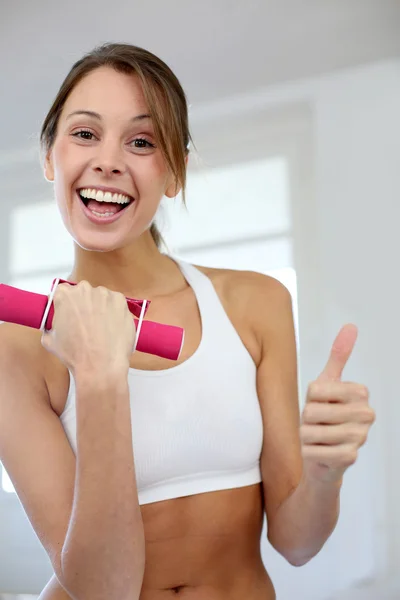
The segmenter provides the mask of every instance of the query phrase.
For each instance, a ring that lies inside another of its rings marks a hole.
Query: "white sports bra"
[[[256,366],[224,310],[210,279],[194,266],[171,256],[176,261],[197,299],[202,323],[202,339],[195,353],[184,362],[171,368],[153,371],[130,368],[128,378],[131,395],[132,440],[139,501],[139,505],[185,496],[252,485],[261,482],[260,459],[263,440],[263,423],[256,387]],[[74,380],[70,373],[70,386],[66,405],[60,419],[72,448],[76,455],[76,416]]]

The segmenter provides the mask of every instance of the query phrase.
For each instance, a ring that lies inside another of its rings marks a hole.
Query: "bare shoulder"
[[[270,331],[279,325],[279,317],[286,308],[291,306],[291,296],[286,286],[274,277],[256,271],[213,268],[194,265],[211,280],[228,315],[237,329],[242,331],[251,341],[251,353],[257,365],[261,359],[263,347]]]
[[[255,271],[214,268],[194,265],[211,279],[216,289],[220,292],[235,306],[244,308],[248,310],[250,304],[259,308],[264,312],[259,316],[264,318],[270,303],[277,303],[287,300],[290,294],[287,288],[277,279],[271,276]]]
[[[41,344],[41,332],[31,328],[11,323],[0,323],[0,351],[6,353],[12,353],[13,356],[19,356],[22,358],[27,359],[39,369],[42,355],[41,349],[44,350]]]
[[[31,328],[11,323],[0,323],[0,357],[3,358],[3,364],[10,364],[5,361],[6,357],[9,361],[16,361],[21,365],[29,369],[31,374],[37,374],[38,379],[43,377],[43,371],[44,353],[46,352],[41,344],[41,332]]]

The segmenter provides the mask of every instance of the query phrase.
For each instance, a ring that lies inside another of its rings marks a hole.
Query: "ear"
[[[174,182],[173,182],[168,185],[164,195],[169,198],[175,198],[179,193],[181,189],[180,185]]]
[[[54,169],[52,161],[51,151],[49,151],[46,155],[44,163],[44,175],[45,179],[49,182],[53,182],[54,180]]]
[[[173,176],[171,176],[167,187],[164,195],[170,198],[173,198],[177,196],[181,190],[181,186],[175,182]],[[189,158],[189,154],[188,152],[185,159],[185,164],[187,168]]]

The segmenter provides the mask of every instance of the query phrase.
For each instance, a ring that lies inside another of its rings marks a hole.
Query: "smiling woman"
[[[186,97],[175,75],[161,60],[145,50],[125,44],[107,44],[88,54],[72,67],[45,120],[41,136],[45,177],[52,183],[63,223],[74,241],[75,261],[67,280],[79,283],[75,286],[60,285],[54,297],[55,314],[52,332],[43,333],[7,325],[0,328],[0,457],[31,522],[52,563],[54,574],[39,600],[111,600],[166,600],[176,595],[193,600],[275,600],[275,590],[261,558],[260,541],[265,513],[270,542],[291,564],[302,565],[317,553],[331,532],[337,517],[338,484],[312,487],[304,480],[299,428],[296,345],[291,297],[287,289],[275,279],[255,272],[199,267],[161,253],[154,218],[162,198],[184,194],[190,141]],[[182,327],[186,341],[177,362],[132,350],[136,335],[124,296],[151,299],[148,319]],[[20,439],[29,440],[29,447],[21,448]]]

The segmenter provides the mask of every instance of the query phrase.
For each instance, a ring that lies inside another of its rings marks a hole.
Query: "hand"
[[[42,344],[45,349],[59,358],[75,376],[76,369],[96,373],[112,372],[121,368],[129,369],[129,360],[133,350],[136,332],[133,318],[128,309],[126,299],[121,293],[114,292],[102,286],[94,288],[86,281],[81,281],[75,286],[64,283],[58,285],[54,298],[54,316],[51,330],[42,334]]]
[[[356,341],[358,332],[356,326],[350,324],[343,327],[334,341],[329,359],[320,376],[309,385],[305,407],[302,416],[300,433],[305,474],[313,480],[341,482],[345,470],[356,461],[359,449],[366,441],[369,430],[375,419],[375,413],[369,405],[369,392],[367,387],[361,384],[341,381],[342,372],[351,354]]]

